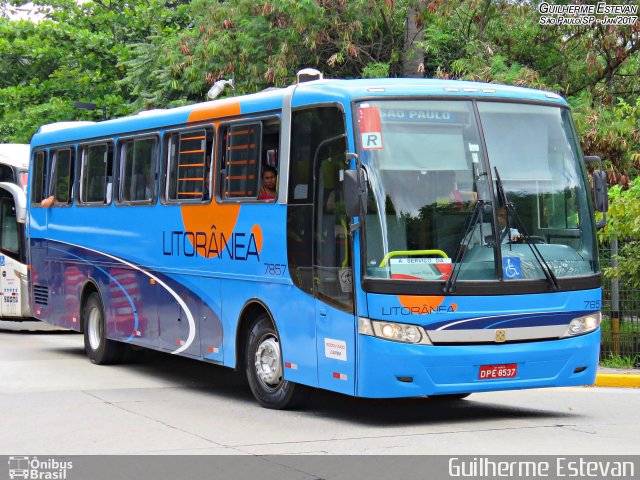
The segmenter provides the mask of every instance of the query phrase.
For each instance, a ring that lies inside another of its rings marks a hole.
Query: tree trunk
[[[405,38],[403,52],[403,60],[402,73],[404,77],[416,78],[420,78],[424,77],[424,50],[420,47],[416,46],[415,41],[419,42],[424,40],[424,30],[417,25],[417,20],[420,10],[419,5],[408,9],[405,32]]]

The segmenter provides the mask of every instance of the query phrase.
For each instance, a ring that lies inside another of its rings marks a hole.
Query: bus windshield
[[[377,100],[359,103],[357,111],[360,137],[360,156],[368,174],[370,191],[364,230],[366,276],[373,278],[425,281],[445,281],[455,272],[459,280],[544,280],[546,266],[556,278],[591,275],[597,271],[593,219],[588,199],[585,173],[568,110],[553,106],[495,102],[404,100]]]

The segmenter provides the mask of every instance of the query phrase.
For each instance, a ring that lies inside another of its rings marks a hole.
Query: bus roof
[[[0,144],[0,163],[9,165],[23,169],[28,169],[29,161],[29,144]]]
[[[293,107],[317,103],[326,103],[340,101],[347,103],[353,100],[378,97],[456,97],[548,102],[566,106],[566,101],[555,93],[539,90],[496,84],[453,80],[397,78],[395,79],[318,80],[284,88],[272,89],[252,94],[215,100],[176,108],[144,111],[126,117],[100,122],[62,122],[41,127],[32,140],[32,146],[71,142],[135,132],[151,132],[155,129],[171,128],[206,120],[276,111],[282,108],[284,98],[292,88],[296,89],[292,103]]]

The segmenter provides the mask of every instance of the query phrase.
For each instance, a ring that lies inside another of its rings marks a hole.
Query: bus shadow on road
[[[441,398],[372,399],[356,398],[327,391],[305,387],[304,401],[295,410],[296,415],[302,414],[315,417],[374,426],[390,426],[424,424],[435,424],[502,419],[575,419],[578,414],[553,410],[501,404],[500,393],[483,394],[482,400],[476,400],[472,394],[468,399],[456,400]],[[153,351],[145,351],[141,365],[148,373],[170,380],[183,387],[197,388],[214,397],[243,402],[257,406],[241,373],[220,366],[208,364]]]
[[[486,395],[480,400],[474,399],[474,395],[462,400],[423,397],[396,399],[375,399],[355,398],[324,391],[313,391],[310,395],[309,400],[303,408],[311,415],[336,419],[351,423],[358,423],[377,427],[424,424],[436,424],[491,420],[544,419],[555,419],[576,418],[576,414],[558,411],[501,404],[500,392],[493,392],[494,403],[490,403]]]
[[[69,335],[78,334],[78,332],[71,330],[55,327],[39,321],[6,321],[0,320],[0,334],[23,335]]]
[[[459,400],[440,398],[369,399],[352,397],[327,391],[304,387],[304,401],[291,414],[342,421],[347,423],[381,427],[423,424],[449,424],[473,421],[532,419],[546,419],[558,421],[579,417],[580,413],[540,408],[532,408],[525,405],[501,404],[501,391],[483,395],[480,401],[473,394],[467,399]],[[183,357],[177,357],[164,352],[143,349],[133,351],[125,360],[123,368],[131,369],[153,378],[175,384],[176,388],[201,392],[218,400],[241,402],[249,407],[260,408],[252,396],[243,374],[228,368]],[[86,357],[84,349],[75,347],[50,347],[65,356]],[[514,393],[510,392],[510,402]]]
[[[137,370],[169,382],[175,383],[178,388],[202,391],[217,397],[237,401],[253,402],[253,398],[243,375],[229,368],[184,357],[175,356],[165,352],[144,349],[142,350],[132,350],[130,357],[124,360],[131,366]]]
[[[303,387],[305,391],[302,403],[291,414],[342,421],[347,423],[381,427],[403,425],[456,423],[474,421],[532,419],[575,419],[578,414],[523,406],[504,405],[500,403],[500,392],[492,392],[493,402],[484,395],[481,401],[474,399],[474,395],[462,400],[452,400],[440,398],[370,399],[352,397],[318,389]],[[260,408],[252,396],[243,375],[230,369],[154,351],[146,351],[139,361],[137,368],[162,379],[173,382],[181,388],[196,389],[218,399],[245,403],[256,408]]]

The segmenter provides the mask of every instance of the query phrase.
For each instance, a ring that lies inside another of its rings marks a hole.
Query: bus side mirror
[[[595,170],[593,173],[594,187],[595,203],[595,207],[597,211],[605,213],[608,211],[608,197],[607,176],[605,171],[599,170]]]
[[[366,211],[368,187],[365,173],[363,169],[359,168],[355,170],[345,170],[343,184],[343,196],[345,204],[346,215],[352,218],[359,216]]]
[[[594,198],[596,211],[603,213],[603,219],[598,222],[596,226],[599,229],[604,227],[606,223],[606,213],[608,210],[608,195],[607,176],[605,171],[601,169],[602,162],[599,156],[584,156],[585,164],[596,163],[601,167],[598,169],[593,170],[592,174],[593,178]]]

